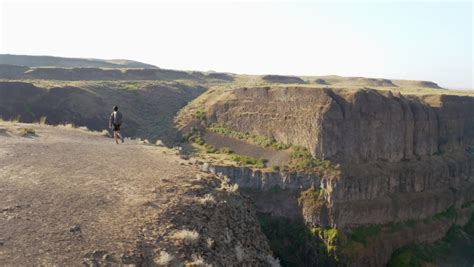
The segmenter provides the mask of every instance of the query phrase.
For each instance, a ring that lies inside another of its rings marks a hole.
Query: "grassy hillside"
[[[15,119],[24,122],[31,122],[38,121],[45,116],[47,124],[55,124],[72,123],[78,126],[86,126],[90,129],[99,130],[108,128],[108,117],[114,105],[118,105],[124,114],[124,132],[126,136],[145,138],[152,140],[161,139],[168,145],[172,145],[176,138],[176,131],[173,124],[173,119],[178,110],[203,92],[205,88],[201,86],[190,86],[175,82],[170,83],[157,81],[140,82],[136,81],[110,81],[106,82],[86,81],[75,82],[37,81],[31,80],[27,82],[0,82],[0,117],[7,120]]]
[[[79,67],[84,68],[88,67],[93,68],[149,68],[156,69],[156,66],[131,60],[117,59],[108,60],[100,59],[69,58],[62,57],[44,56],[13,55],[9,54],[0,54],[0,64],[34,67],[57,67],[66,68]]]

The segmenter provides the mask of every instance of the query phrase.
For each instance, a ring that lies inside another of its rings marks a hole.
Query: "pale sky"
[[[345,76],[358,76],[401,79],[432,80],[447,88],[473,88],[473,2],[407,2],[399,3],[299,2],[209,2],[205,3],[187,2],[154,2],[122,1],[118,3],[110,1],[86,1],[82,2],[64,1],[48,2],[36,1],[1,0],[0,53],[115,59],[120,58],[136,60],[170,69],[214,71],[253,74],[317,75],[335,74]]]

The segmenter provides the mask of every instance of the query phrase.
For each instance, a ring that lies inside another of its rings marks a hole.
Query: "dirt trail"
[[[192,250],[172,241],[172,234],[182,228],[196,228],[201,235],[198,243],[206,242],[206,235],[218,241],[223,232],[208,233],[209,229],[200,227],[200,222],[186,219],[186,210],[193,210],[208,216],[207,223],[228,224],[223,217],[218,217],[220,211],[201,205],[200,197],[213,193],[213,200],[219,207],[220,199],[229,197],[226,190],[218,190],[219,182],[200,172],[198,166],[182,159],[170,149],[141,144],[137,141],[127,141],[123,144],[117,145],[109,138],[79,130],[59,127],[19,124],[0,122],[0,264],[5,265],[60,265],[75,266],[100,262],[129,263],[155,265],[157,261],[157,254],[165,249],[175,255],[176,260],[185,261],[192,255],[194,260],[199,259],[195,254],[203,252],[203,260],[225,264],[224,255],[218,257],[211,252],[216,247],[200,245]],[[251,244],[263,253],[253,258],[263,259],[270,253],[264,237]],[[33,128],[38,136],[22,137],[16,134],[18,127]],[[221,245],[233,247],[235,242],[244,244],[235,230],[232,236],[236,239]],[[239,196],[232,196],[230,202],[245,206]],[[259,235],[258,222],[256,226],[252,235]],[[177,216],[182,223],[173,223]],[[252,222],[253,218],[248,217],[246,222]]]

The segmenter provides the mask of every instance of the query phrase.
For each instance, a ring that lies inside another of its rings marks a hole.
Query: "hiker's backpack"
[[[122,115],[120,111],[116,111],[118,112],[114,112],[113,115],[113,123],[117,125],[122,124]]]

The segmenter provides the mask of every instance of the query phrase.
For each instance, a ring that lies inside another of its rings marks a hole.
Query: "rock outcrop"
[[[304,88],[279,88],[262,87],[258,88],[244,88],[226,92],[216,104],[212,105],[207,114],[211,122],[217,122],[237,131],[248,132],[272,137],[279,141],[307,147],[316,158],[345,162],[359,163],[379,160],[383,161],[396,162],[434,154],[464,150],[466,144],[472,144],[474,137],[474,119],[468,114],[474,114],[474,98],[469,97],[440,95],[414,96],[393,95],[390,91],[382,92],[374,90],[358,90],[354,91]]]

